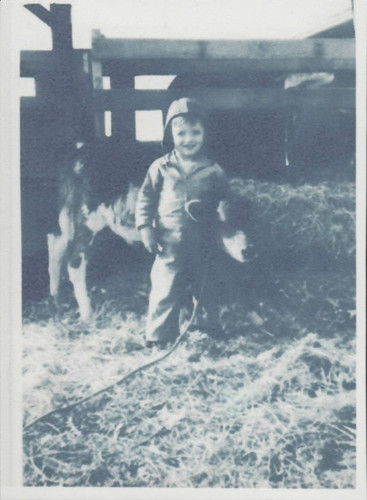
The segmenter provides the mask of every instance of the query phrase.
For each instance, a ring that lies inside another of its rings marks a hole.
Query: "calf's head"
[[[227,200],[221,202],[218,208],[219,222],[219,241],[222,248],[231,258],[241,263],[245,263],[253,261],[257,256],[253,245],[249,241],[242,227],[244,214],[241,213],[241,207],[236,205]]]
[[[253,245],[251,245],[243,229],[243,207],[232,200],[220,201],[218,209],[217,240],[220,249],[237,262],[244,263],[252,261],[256,256]],[[202,201],[194,199],[185,204],[185,211],[193,221],[200,222],[206,219],[208,207],[203,206]]]

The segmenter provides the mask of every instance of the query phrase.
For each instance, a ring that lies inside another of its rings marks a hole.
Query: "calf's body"
[[[48,234],[48,246],[50,294],[58,305],[61,280],[64,269],[66,269],[68,277],[72,285],[81,320],[86,322],[90,319],[92,312],[91,302],[87,287],[87,271],[90,258],[90,250],[96,235],[107,228],[129,244],[140,243],[140,236],[135,227],[134,215],[137,195],[139,188],[131,183],[128,187],[126,193],[119,196],[112,201],[100,204],[92,209],[88,207],[87,197],[83,191],[83,186],[88,184],[79,181],[84,174],[82,170],[77,174],[73,173],[68,179],[73,188],[79,185],[79,191],[72,188],[73,196],[64,196],[59,213],[58,224],[59,228],[58,232]],[[241,229],[232,226],[226,217],[229,202],[221,203],[219,208],[217,229],[215,237],[209,244],[216,247],[213,255],[218,252],[224,252],[237,262],[245,262],[248,245],[245,234]],[[197,224],[193,219],[192,224]]]

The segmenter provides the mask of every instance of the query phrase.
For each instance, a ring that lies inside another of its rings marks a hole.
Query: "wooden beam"
[[[209,109],[225,110],[248,109],[258,110],[293,108],[305,105],[310,106],[348,108],[353,109],[355,105],[355,89],[338,89],[334,88],[328,89],[301,90],[263,89],[250,89],[191,89],[190,95],[194,95],[202,101],[203,105]],[[156,91],[121,89],[117,90],[94,90],[94,111],[142,110],[164,109],[171,100],[182,95],[182,91]]]
[[[108,75],[120,65],[127,69],[133,68],[136,75],[175,75],[184,73],[215,74],[225,74],[229,75],[255,73],[272,73],[276,75],[287,73],[322,72],[335,72],[346,71],[351,72],[355,71],[355,60],[336,57],[327,59],[314,58],[262,59],[242,59],[238,58],[234,59],[167,59],[161,58],[153,59],[128,59],[102,60],[103,66],[103,74]]]
[[[297,90],[267,89],[201,89],[191,90],[190,95],[194,95],[201,100],[206,108],[216,110],[235,110],[239,109],[256,110],[277,110],[307,106],[330,108],[355,109],[355,89],[334,89]],[[94,90],[94,111],[100,113],[105,111],[142,110],[165,109],[171,101],[183,93],[175,91],[151,90],[153,91],[124,89],[125,90]],[[63,102],[50,106],[43,98],[33,97],[22,97],[21,102],[24,107],[37,109],[46,108],[53,112],[63,108]]]
[[[20,56],[20,73],[21,77],[34,77],[40,74],[51,73],[55,71],[55,59],[53,51],[34,51],[22,50]],[[89,53],[89,50],[83,49],[73,49],[73,58],[76,62],[81,59],[85,53]]]
[[[57,51],[64,51],[72,49],[72,38],[71,15],[71,4],[58,4],[52,3],[49,10],[39,4],[26,4],[25,7],[51,28],[52,32],[53,49]]]
[[[218,40],[214,41],[194,40],[169,40],[151,39],[139,40],[106,38],[102,36],[95,36],[92,45],[92,58],[102,61],[138,59],[139,60],[149,60],[154,59],[158,62],[164,60],[195,60],[204,61],[217,60],[241,61],[251,68],[261,69],[261,66],[277,68],[278,63],[291,62],[292,71],[296,61],[302,61],[314,63],[318,66],[314,71],[318,71],[322,62],[328,71],[335,61],[338,70],[342,62],[344,69],[355,69],[355,39],[316,39],[294,40],[256,40],[238,41]]]
[[[23,50],[20,54],[20,77],[33,77],[39,74],[50,72],[54,72],[54,56],[52,51],[31,51]]]
[[[222,74],[231,75],[249,73],[263,73],[270,72],[277,74],[298,72],[339,71],[354,71],[355,67],[354,59],[335,58],[333,59],[321,59],[317,58],[309,59],[304,58],[284,59],[268,59],[264,60],[248,59],[208,59],[204,60],[196,59],[151,59],[101,60],[95,60],[96,64],[101,62],[103,75],[108,75],[121,66],[128,72],[132,72],[136,75],[143,74],[177,74],[189,72],[201,74]],[[54,71],[54,61],[52,51],[31,51],[23,50],[21,54],[21,76],[31,77],[41,73]],[[86,51],[79,49],[74,49],[74,53]]]
[[[20,99],[21,109],[30,110],[37,112],[48,113],[56,116],[60,114],[64,111],[64,105],[62,101],[58,102],[52,102],[51,103],[49,99],[45,99],[41,97],[36,97],[22,96]]]
[[[52,27],[52,16],[51,12],[41,5],[39,4],[26,4],[23,6],[37,17],[43,22],[49,26]]]

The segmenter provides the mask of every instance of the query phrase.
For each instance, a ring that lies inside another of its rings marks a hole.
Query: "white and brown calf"
[[[102,203],[92,210],[89,209],[87,199],[80,188],[83,184],[78,182],[83,174],[83,166],[75,164],[73,175],[68,178],[69,188],[71,182],[70,196],[64,196],[58,219],[59,232],[48,234],[48,267],[50,283],[50,294],[57,306],[62,272],[66,265],[69,280],[72,284],[80,315],[81,321],[88,321],[92,313],[91,303],[87,288],[86,279],[89,249],[98,233],[107,228],[130,244],[140,242],[140,236],[134,225],[134,212],[137,195],[139,188],[133,184],[129,185],[126,195],[118,197],[113,203]],[[233,259],[242,263],[246,261],[250,249],[244,231],[233,226],[227,218],[229,202],[221,202],[218,210],[219,214],[218,235],[217,240],[219,248]],[[73,198],[78,191],[78,204]]]

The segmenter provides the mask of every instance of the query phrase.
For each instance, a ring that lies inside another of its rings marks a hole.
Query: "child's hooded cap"
[[[170,125],[173,119],[179,116],[189,115],[198,119],[204,122],[205,120],[205,114],[203,109],[199,102],[193,98],[183,97],[179,99],[172,102],[168,110],[167,114],[164,128],[163,147],[166,148],[173,146],[172,141],[171,130]]]

